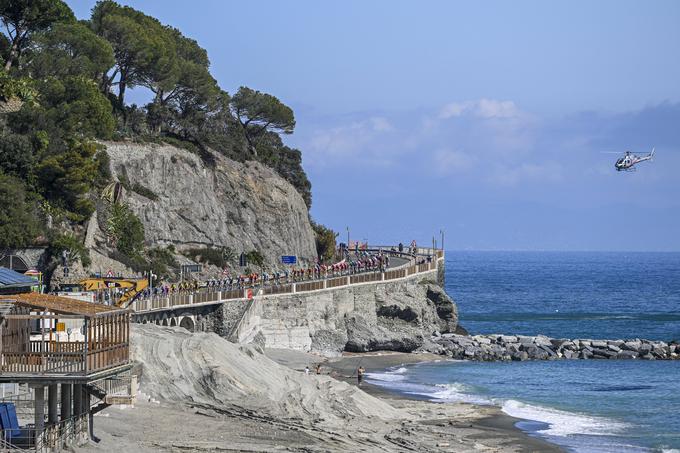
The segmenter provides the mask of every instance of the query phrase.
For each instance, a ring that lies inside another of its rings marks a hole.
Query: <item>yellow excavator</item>
[[[123,294],[115,303],[116,307],[126,308],[134,299],[135,297],[148,287],[148,279],[135,279],[117,278],[113,277],[109,278],[97,278],[93,277],[82,280],[78,284],[86,291],[95,291],[104,290],[112,288],[118,288],[123,290]]]

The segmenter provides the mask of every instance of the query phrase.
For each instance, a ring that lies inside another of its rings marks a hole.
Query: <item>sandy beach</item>
[[[397,398],[369,385],[358,388],[351,376],[360,357],[350,356],[327,361],[320,357],[294,351],[268,350],[266,355],[256,347],[235,345],[214,334],[192,334],[182,329],[152,326],[135,326],[133,357],[142,364],[141,393],[134,408],[110,407],[95,417],[95,433],[102,441],[80,448],[76,451],[130,451],[141,452],[164,451],[307,451],[332,452],[336,451],[527,452],[558,452],[559,448],[525,435],[513,426],[514,419],[503,415],[497,408],[460,404],[441,404]],[[362,365],[369,371],[434,357],[398,354],[361,355]],[[314,365],[323,361],[322,376],[314,375]],[[305,366],[311,367],[309,376],[303,371]]]
[[[489,440],[497,436],[501,436],[511,441],[504,445],[512,451],[535,452],[556,452],[563,451],[558,446],[528,435],[515,426],[519,419],[506,415],[499,408],[462,403],[446,403],[446,404],[418,401],[390,392],[378,386],[363,381],[361,388],[364,392],[387,401],[394,407],[445,406],[466,407],[478,412],[479,418],[475,420],[466,420],[459,423],[454,422],[449,425],[463,430],[467,429],[480,430],[480,434],[473,433],[469,435],[471,439]],[[429,361],[442,361],[442,356],[426,353],[418,354],[385,351],[359,354],[353,353],[344,353],[342,357],[313,362],[318,357],[296,351],[274,350],[266,350],[267,356],[278,362],[303,370],[306,365],[313,371],[317,363],[322,363],[321,372],[329,374],[338,379],[353,385],[357,385],[356,372],[359,365],[363,366],[367,373],[378,372],[392,367]],[[295,356],[299,357],[299,361],[293,360]]]

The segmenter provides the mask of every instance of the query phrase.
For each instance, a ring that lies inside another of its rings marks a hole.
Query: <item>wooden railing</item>
[[[291,293],[292,291],[292,284],[283,284],[281,285],[275,285],[268,287],[267,286],[264,290],[264,294],[270,295],[271,294],[282,294]]]
[[[296,286],[296,292],[305,292],[317,290],[324,289],[324,281],[311,281],[313,282],[297,283]]]
[[[344,277],[339,277],[328,279],[326,284],[326,288],[333,288],[347,285],[348,283],[348,277],[342,276]]]
[[[371,273],[367,274],[363,274],[353,275],[350,278],[350,285],[355,284],[371,282],[383,280],[382,279],[381,273]]]
[[[111,345],[101,347],[93,351],[87,351],[87,372],[94,372],[113,367],[127,363],[129,356],[129,346],[126,344],[111,344]]]

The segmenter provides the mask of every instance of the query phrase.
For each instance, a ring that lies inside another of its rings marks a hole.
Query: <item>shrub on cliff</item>
[[[48,249],[49,255],[58,259],[62,256],[62,252],[66,251],[69,264],[78,261],[80,261],[83,267],[89,267],[91,260],[88,249],[84,245],[82,241],[73,234],[58,234],[50,239],[50,245]]]
[[[152,273],[156,275],[161,279],[166,279],[173,274],[173,269],[179,268],[179,264],[173,255],[174,248],[162,248],[159,247],[150,249],[147,253],[149,264],[149,269],[151,269]]]
[[[92,142],[74,142],[66,151],[51,155],[40,162],[36,169],[36,174],[41,193],[49,200],[73,213],[77,214],[80,220],[88,218],[94,210],[94,203],[87,196],[93,186],[98,173],[97,165],[93,158],[98,147]]]
[[[38,219],[35,202],[28,199],[24,184],[21,180],[15,177],[5,175],[0,172],[0,249],[22,247],[32,244],[36,237],[40,234],[42,227]]]
[[[121,253],[130,257],[140,256],[143,249],[144,241],[144,229],[143,225],[139,219],[126,204],[116,203],[111,205],[107,222],[107,232],[112,240],[117,250]]]
[[[264,258],[260,252],[256,250],[251,250],[253,251],[250,251],[245,254],[247,262],[250,264],[254,265],[261,269],[263,267],[264,263]]]
[[[200,263],[210,264],[218,267],[223,268],[235,261],[236,257],[234,251],[229,247],[205,247],[203,248],[193,248],[186,250],[182,253],[189,258]]]
[[[336,247],[336,237],[340,234],[325,226],[312,221],[311,224],[315,234],[316,250],[320,260],[327,262],[333,259]]]

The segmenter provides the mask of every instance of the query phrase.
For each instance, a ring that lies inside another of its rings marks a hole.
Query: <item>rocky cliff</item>
[[[146,189],[125,191],[124,199],[144,224],[146,241],[149,246],[173,245],[179,250],[190,247],[228,247],[237,253],[258,250],[269,264],[277,263],[282,254],[296,255],[307,260],[316,256],[313,232],[309,221],[307,207],[296,189],[271,169],[257,162],[240,163],[217,155],[214,167],[208,167],[196,154],[168,145],[142,145],[124,142],[106,142],[106,148],[111,160],[111,169],[116,180],[127,180],[127,186]]]
[[[256,298],[246,312],[232,337],[235,342],[260,341],[267,348],[284,348],[315,352],[332,356],[344,351],[363,352],[377,350],[389,350],[409,352],[429,345],[431,335],[456,331],[458,318],[456,305],[434,281],[436,271],[425,279],[422,275],[403,280],[352,286],[338,289],[268,297]]]

